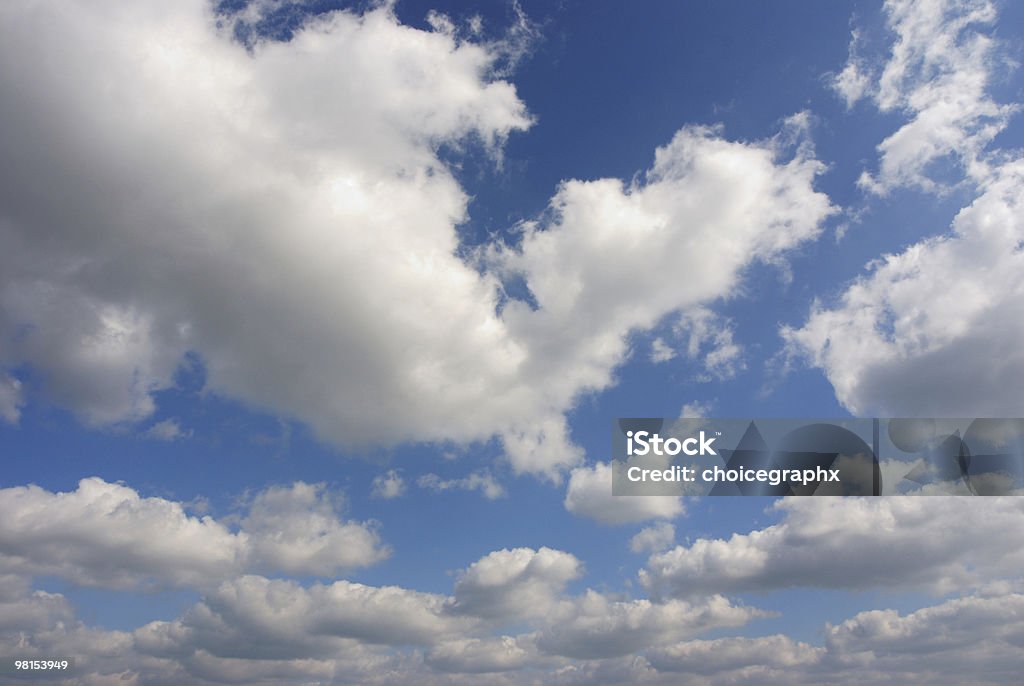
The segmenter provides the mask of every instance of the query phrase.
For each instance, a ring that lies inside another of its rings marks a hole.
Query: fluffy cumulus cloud
[[[1017,344],[1024,332],[1024,255],[1019,248],[1024,232],[1024,160],[1002,166],[980,197],[956,216],[950,233],[922,241],[897,254],[885,255],[872,266],[872,271],[849,286],[835,306],[816,305],[803,327],[782,331],[792,347],[826,372],[839,400],[855,414],[950,416],[1018,416],[1024,413],[1024,404],[1017,390],[1024,381],[1024,353]]]
[[[0,488],[0,573],[58,576],[83,585],[119,588],[146,586],[208,587],[247,570],[330,576],[344,570],[372,564],[386,557],[389,551],[370,524],[340,520],[336,504],[322,487],[299,482],[287,487],[273,487],[256,495],[237,532],[211,517],[192,517],[179,502],[156,497],[144,497],[128,486],[91,478],[82,480],[75,491],[54,494],[35,486]]]
[[[658,645],[665,645],[716,628],[742,625],[764,613],[733,605],[720,596],[693,603],[677,600],[659,604],[644,600],[615,600],[592,590],[574,598],[563,593],[564,578],[575,574],[573,557],[561,551],[543,550],[498,551],[480,560],[464,572],[451,598],[394,587],[374,587],[342,581],[305,588],[296,583],[251,576],[223,584],[175,621],[151,623],[133,632],[135,650],[146,656],[173,660],[191,671],[204,655],[215,661],[280,660],[298,668],[307,660],[329,661],[343,655],[390,657],[388,668],[403,672],[399,684],[429,677],[431,671],[473,674],[507,672],[530,667],[558,667],[570,659],[604,659]],[[503,577],[473,589],[474,604],[468,603],[467,579],[484,574]],[[384,648],[412,648],[423,662],[403,663],[394,654],[382,652]],[[512,627],[525,619],[532,630],[518,635],[490,635],[494,627]],[[500,561],[511,561],[516,571],[509,575],[494,566]],[[525,560],[535,562],[532,569],[514,563]],[[551,571],[565,561],[567,569]],[[511,592],[523,594],[516,601]]]
[[[643,529],[630,539],[630,549],[635,553],[650,552],[659,552],[671,547],[675,540],[675,528],[670,522],[662,522]]]
[[[339,570],[370,565],[387,557],[390,551],[382,543],[371,524],[340,520],[338,512],[343,503],[322,486],[297,482],[287,487],[271,487],[258,494],[250,504],[248,514],[241,522],[241,530],[248,539],[249,564],[255,568],[297,574],[332,576]]]
[[[350,642],[371,645],[428,645],[463,633],[472,626],[474,620],[445,614],[445,596],[417,592],[397,587],[375,587],[344,581],[306,588],[292,581],[272,580],[257,576],[245,576],[222,585],[189,610],[179,621],[150,623],[137,631],[138,639],[155,654],[166,654],[187,645],[224,658],[258,658],[262,656],[279,659],[321,658],[338,653]]]
[[[664,603],[613,598],[591,589],[576,597],[566,593],[565,584],[581,575],[580,562],[566,552],[543,548],[494,551],[461,572],[450,597],[393,586],[371,586],[345,581],[307,585],[248,574],[220,584],[175,620],[151,622],[131,632],[92,630],[79,623],[63,596],[30,591],[26,580],[12,576],[0,577],[0,606],[9,609],[17,624],[0,623],[0,648],[84,656],[79,665],[91,683],[198,683],[304,683],[311,679],[326,683],[452,683],[462,675],[506,675],[512,684],[530,680],[541,670],[561,670],[580,660],[605,660],[650,647],[670,645],[704,631],[741,625],[764,613],[732,604],[718,595],[698,602],[675,600]]]
[[[780,634],[752,637],[694,638],[707,631],[723,633],[767,614],[732,603],[719,595],[663,601],[621,598],[589,589],[576,596],[566,593],[565,584],[579,576],[579,561],[564,551],[519,549],[492,552],[461,572],[451,596],[391,586],[372,586],[345,581],[312,584],[248,575],[226,581],[209,591],[177,619],[152,622],[129,632],[90,628],[76,618],[69,602],[62,595],[33,590],[25,577],[0,575],[0,649],[8,654],[77,656],[76,674],[61,683],[116,684],[328,684],[365,683],[407,684],[498,683],[625,683],[678,684],[681,675],[698,685],[822,683],[887,684],[894,678],[927,678],[930,684],[1011,684],[1019,672],[1019,651],[1024,643],[1023,596],[1004,589],[992,595],[970,595],[904,614],[887,609],[866,611],[823,629],[824,643],[816,647]]]
[[[619,601],[594,591],[587,591],[584,595],[572,601],[561,603],[546,619],[546,623],[537,637],[537,645],[545,652],[577,659],[595,659],[625,656],[651,647],[672,643],[713,629],[741,626],[766,613],[753,609],[734,605],[722,596],[711,596],[692,602],[678,600],[656,603],[646,600]]]
[[[1013,108],[993,105],[986,92],[993,41],[974,32],[995,16],[988,2],[938,3],[891,3],[890,14],[902,31],[881,79],[880,102],[923,102],[916,118],[886,142],[899,138],[900,144],[882,145],[881,184],[926,186],[927,162],[947,151],[965,160],[967,180],[978,188],[978,196],[958,213],[949,229],[897,253],[883,255],[868,266],[868,272],[848,286],[835,304],[816,302],[803,326],[782,329],[790,351],[825,371],[840,402],[855,414],[954,416],[1018,416],[1024,412],[1021,396],[1014,390],[1024,382],[1024,357],[1017,342],[1024,333],[1024,256],[1019,248],[1024,237],[1024,160],[985,148]],[[954,111],[946,121],[933,122],[923,116],[933,109]],[[901,162],[887,161],[899,149]],[[943,136],[946,143],[939,145],[930,136]],[[935,80],[924,78],[937,71]]]
[[[974,674],[979,683],[1010,683],[1019,678],[1020,652],[1024,645],[1024,596],[1016,594],[989,597],[973,596],[953,600],[904,615],[892,610],[882,610],[863,612],[826,630],[826,647],[837,662],[867,673],[920,677],[924,673],[932,683],[955,683],[959,675]]]
[[[817,235],[822,221],[833,212],[827,197],[813,190],[812,181],[822,168],[804,144],[786,161],[780,139],[754,144],[725,141],[712,129],[687,126],[656,152],[654,164],[641,179],[628,184],[612,179],[565,181],[551,202],[549,220],[524,223],[521,238],[515,246],[490,246],[484,259],[498,274],[522,276],[536,302],[511,301],[503,310],[503,319],[515,336],[530,342],[528,349],[544,352],[528,358],[523,369],[532,378],[546,378],[547,403],[564,408],[580,391],[605,389],[611,382],[610,372],[628,355],[627,331],[649,329],[672,312],[691,309],[734,290],[742,268],[754,259],[774,260],[785,250]],[[717,369],[726,369],[736,355],[730,350],[721,359],[706,360]],[[713,337],[706,331],[697,346]],[[720,198],[722,202],[706,203],[708,197]]]
[[[510,58],[508,42],[465,41],[438,19],[432,32],[401,25],[387,5],[364,12],[338,11],[307,20],[287,43],[256,39],[248,50],[219,25],[206,0],[134,3],[130,11],[106,1],[7,3],[0,9],[0,152],[7,163],[0,198],[0,366],[37,369],[44,394],[93,425],[141,420],[155,411],[154,391],[170,387],[185,353],[203,360],[209,390],[311,425],[322,438],[344,445],[501,438],[514,468],[555,477],[582,457],[569,438],[564,416],[582,393],[607,387],[628,353],[627,336],[674,311],[726,295],[751,260],[770,259],[817,234],[831,204],[811,186],[822,166],[804,153],[787,156],[775,142],[729,142],[716,130],[687,128],[661,149],[643,181],[568,181],[554,195],[550,222],[529,223],[513,247],[485,246],[475,265],[459,259],[457,226],[467,218],[467,196],[439,156],[438,149],[480,144],[497,157],[507,136],[528,128],[532,118],[498,68]],[[501,281],[507,273],[524,277],[537,307],[514,301],[501,308]]]
[[[12,574],[2,574],[0,578],[0,635],[17,632],[31,633],[46,629],[58,623],[72,621],[74,614],[73,609],[63,596],[42,591],[31,591],[28,579]]]
[[[510,636],[502,636],[497,638],[483,639],[464,639],[442,643],[430,650],[426,656],[426,662],[429,666],[442,672],[475,674],[507,672],[524,668],[536,660],[536,651],[530,642]]]
[[[640,522],[652,519],[671,519],[681,515],[685,511],[682,499],[677,496],[613,496],[613,466],[608,463],[598,463],[592,466],[573,469],[570,475],[564,503],[565,508],[574,514],[608,524],[620,524]]]
[[[582,562],[567,552],[546,548],[496,550],[459,572],[450,596],[395,586],[373,586],[345,580],[305,583],[250,574],[231,561],[194,562],[168,560],[154,546],[194,549],[198,558],[214,542],[240,556],[271,530],[289,534],[295,549],[262,551],[285,565],[299,552],[305,552],[314,568],[324,560],[309,550],[303,532],[294,530],[293,509],[303,502],[306,510],[327,512],[321,489],[303,484],[269,490],[256,496],[241,523],[242,533],[233,534],[214,522],[189,518],[167,500],[141,499],[127,488],[95,480],[71,494],[47,494],[28,489],[1,491],[5,522],[37,521],[31,543],[6,533],[0,588],[0,651],[21,655],[74,655],[79,659],[71,683],[128,684],[321,683],[451,683],[458,675],[505,674],[517,684],[520,676],[564,668],[577,660],[606,660],[655,647],[667,647],[706,631],[743,625],[765,613],[735,604],[718,595],[695,601],[674,599],[663,602],[614,596],[590,589],[573,596],[566,587],[583,575]],[[176,619],[151,622],[129,632],[90,628],[80,621],[65,596],[32,589],[30,574],[59,575],[87,585],[110,576],[112,586],[125,587],[141,578],[152,579],[157,566],[166,581],[184,580],[204,590],[200,599]],[[73,512],[82,523],[59,540],[37,510],[27,511],[23,498],[41,502],[49,510]],[[112,519],[121,536],[115,543],[93,532],[102,519]],[[94,549],[91,558],[67,542],[72,538]],[[312,528],[330,531],[335,528],[318,520]],[[209,583],[231,571],[238,573],[222,581]],[[55,560],[54,548],[64,548],[63,558]],[[18,549],[18,560],[5,553]]]
[[[753,668],[760,672],[780,670],[792,672],[796,668],[818,662],[824,650],[800,642],[796,642],[783,634],[757,638],[731,638],[690,641],[650,651],[646,657],[654,668],[663,672],[678,672],[690,674],[717,675],[726,672],[741,672]],[[742,675],[748,678],[754,675],[749,673]]]
[[[651,556],[640,580],[656,595],[675,596],[719,592],[761,591],[798,587],[853,589],[906,587],[944,593],[983,587],[993,582],[1018,576],[1024,560],[1024,502],[1017,498],[985,498],[951,497],[945,499],[888,497],[876,499],[786,499],[771,507],[783,516],[781,523],[725,539],[703,539]]]
[[[493,552],[474,563],[460,576],[455,585],[453,613],[485,617],[514,617],[544,614],[569,582],[579,577],[582,572],[581,562],[571,554],[547,548],[536,550],[519,548]]]

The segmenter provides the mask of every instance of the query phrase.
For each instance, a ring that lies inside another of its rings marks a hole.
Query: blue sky
[[[1024,634],[1024,508],[1013,498],[613,498],[608,433],[614,417],[1021,417],[1024,205],[1022,6],[1000,1],[551,3],[206,1],[10,2],[0,16],[0,384],[0,644],[0,656],[75,656],[66,684],[831,683],[1016,683]]]

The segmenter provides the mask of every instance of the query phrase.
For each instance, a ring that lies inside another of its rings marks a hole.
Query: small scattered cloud
[[[661,552],[671,547],[675,541],[675,526],[668,522],[660,522],[652,526],[643,529],[630,539],[630,550],[635,553],[648,553]]]
[[[419,487],[439,493],[451,490],[478,491],[487,499],[491,500],[506,497],[506,489],[487,471],[473,472],[466,477],[453,479],[443,479],[438,475],[431,473],[422,476],[416,481]]]
[[[173,419],[168,419],[156,423],[151,426],[142,433],[143,437],[155,440],[170,442],[190,438],[193,434],[193,430],[183,430],[177,420]]]
[[[373,497],[387,500],[397,498],[401,496],[405,493],[407,488],[406,483],[400,472],[394,468],[384,473],[377,476],[373,479],[371,493]]]
[[[703,307],[686,310],[679,317],[674,327],[676,335],[686,342],[685,351],[688,358],[700,362],[702,369],[697,375],[697,380],[704,382],[729,380],[745,369],[742,347],[735,342],[732,322]]]
[[[651,346],[650,360],[654,363],[659,363],[668,361],[676,356],[676,352],[671,346],[667,344],[663,338],[657,337],[652,341]]]
[[[17,424],[21,416],[21,409],[24,403],[23,391],[21,381],[9,375],[0,374],[0,419],[12,424]]]
[[[870,94],[874,77],[861,54],[862,33],[856,29],[851,32],[848,61],[840,73],[831,77],[831,86],[846,104],[847,109],[851,109],[859,101]]]
[[[679,413],[679,418],[688,419],[706,418],[711,417],[715,403],[711,401],[706,402],[700,401],[695,401],[684,404]]]
[[[653,519],[671,519],[684,514],[683,500],[676,496],[615,496],[612,492],[612,466],[608,463],[598,463],[593,466],[576,468],[571,472],[563,505],[570,512],[606,524],[621,524],[641,522]]]

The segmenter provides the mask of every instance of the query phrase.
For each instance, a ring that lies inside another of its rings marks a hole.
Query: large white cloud
[[[1018,577],[1024,560],[1024,502],[1017,497],[951,497],[943,498],[919,497],[784,499],[771,507],[784,515],[781,523],[724,539],[702,539],[650,557],[647,568],[641,572],[642,582],[656,595],[693,595],[806,587],[841,589],[910,588],[946,593],[980,587],[996,580]]]
[[[990,79],[992,39],[972,33],[969,40],[960,35],[992,20],[995,11],[988,2],[936,3],[891,3],[890,12],[902,30],[880,81],[879,103],[906,102],[918,113],[913,121],[883,144],[880,182],[886,187],[907,184],[928,187],[928,162],[949,152],[964,161],[966,178],[980,194],[957,214],[950,227],[935,226],[936,235],[871,262],[867,273],[847,286],[836,303],[815,302],[805,324],[781,330],[790,351],[825,371],[841,403],[856,415],[1017,416],[1024,414],[1024,400],[1016,390],[1024,381],[1024,356],[1018,343],[1024,331],[1024,256],[1019,249],[1024,236],[1024,161],[1011,154],[986,148],[1013,108],[994,105],[985,88]],[[932,110],[949,118],[933,122]],[[900,162],[890,161],[898,149]],[[941,146],[931,138],[943,137]]]
[[[531,378],[544,379],[545,403],[558,408],[567,406],[582,391],[603,389],[612,383],[611,371],[629,354],[626,332],[650,328],[667,315],[725,295],[737,286],[742,268],[755,259],[768,260],[818,234],[821,221],[834,211],[826,196],[813,190],[812,182],[823,167],[811,157],[809,147],[803,144],[787,162],[781,139],[750,145],[723,140],[713,128],[686,127],[656,151],[654,164],[641,179],[627,185],[616,179],[564,182],[551,202],[549,219],[523,224],[521,241],[515,247],[491,246],[485,259],[498,273],[520,275],[529,287],[537,308],[522,301],[510,301],[503,310],[503,320],[516,337],[527,342],[530,353],[521,370]],[[786,126],[800,133],[806,119],[796,115]],[[715,337],[705,330],[702,339]]]
[[[1024,596],[1017,594],[990,596],[977,596],[960,598],[903,615],[893,610],[868,611],[826,629],[826,646],[832,658],[837,662],[866,673],[920,677],[927,675],[933,683],[957,683],[957,679],[976,680],[980,683],[1011,683],[1019,678],[1021,651],[1024,647]]]
[[[35,486],[0,489],[0,572],[58,576],[85,585],[118,588],[153,586],[209,587],[247,570],[330,576],[346,570],[375,563],[389,554],[375,530],[367,524],[340,520],[336,504],[322,487],[298,482],[289,487],[273,487],[256,495],[238,532],[210,517],[192,517],[179,502],[153,497],[145,498],[129,487],[95,478],[83,479],[74,492],[52,493]]]
[[[660,150],[644,181],[568,181],[555,194],[551,221],[529,226],[515,247],[482,249],[483,261],[472,266],[456,257],[458,224],[466,220],[467,196],[439,157],[439,148],[478,140],[497,155],[503,140],[532,122],[512,85],[494,75],[495,60],[509,56],[506,45],[461,41],[450,30],[423,31],[400,25],[387,6],[359,14],[339,11],[308,21],[289,42],[257,41],[249,52],[218,27],[205,0],[168,3],[146,0],[127,10],[114,1],[6,3],[0,9],[0,151],[6,163],[0,191],[0,366],[30,365],[50,397],[93,424],[138,420],[154,411],[153,391],[173,385],[173,371],[188,351],[200,355],[209,389],[308,424],[327,440],[346,445],[427,440],[475,441],[499,435],[515,469],[552,476],[582,459],[562,417],[582,393],[607,387],[628,353],[627,336],[671,312],[729,294],[748,262],[772,258],[816,234],[831,205],[811,184],[822,166],[802,152],[790,160],[775,142],[731,143],[710,129],[685,129]],[[512,301],[499,313],[500,274],[523,275],[540,309]]]
[[[840,401],[855,414],[942,416],[1020,416],[1024,411],[1024,400],[1017,391],[1024,382],[1024,353],[1017,343],[1024,334],[1024,256],[1018,247],[1024,235],[1024,161],[1004,165],[982,194],[954,219],[952,233],[922,241],[901,253],[883,256],[868,274],[851,285],[833,308],[817,304],[803,327],[782,331],[791,346],[825,371]]]

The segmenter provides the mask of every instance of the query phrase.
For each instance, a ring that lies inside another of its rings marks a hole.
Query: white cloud
[[[578,598],[562,603],[551,612],[537,638],[537,645],[544,652],[577,659],[592,659],[623,656],[651,647],[676,642],[703,632],[719,628],[740,626],[766,614],[757,610],[733,605],[722,596],[711,596],[693,604],[679,599],[657,604],[647,600],[615,601],[599,593],[589,590]]]
[[[384,499],[393,499],[399,497],[405,493],[406,489],[406,483],[398,470],[392,469],[375,477],[372,483],[372,493],[373,497]]]
[[[106,686],[186,683],[198,685],[270,683],[293,686],[311,683],[473,684],[487,674],[488,683],[524,686],[537,683],[594,684],[642,683],[675,686],[683,678],[696,686],[821,683],[849,686],[918,682],[951,686],[968,683],[1009,686],[1019,681],[1019,654],[1024,641],[1024,596],[1011,592],[957,598],[904,614],[891,610],[869,610],[823,629],[824,646],[811,646],[783,634],[694,640],[692,635],[741,625],[766,613],[732,605],[718,595],[691,602],[616,599],[590,590],[577,597],[560,596],[523,626],[518,614],[497,615],[486,621],[448,613],[452,598],[395,587],[375,587],[343,581],[304,587],[294,582],[247,576],[223,583],[173,621],[155,621],[131,632],[89,628],[76,618],[64,596],[31,590],[25,579],[0,575],[0,652],[21,655],[75,655],[74,683]],[[509,622],[528,631],[516,635],[492,633]]]
[[[896,254],[886,254],[868,265],[869,272],[848,285],[835,305],[816,301],[804,326],[782,328],[789,353],[825,371],[840,402],[854,414],[886,416],[1017,416],[1024,413],[1024,400],[1013,390],[1024,382],[1024,357],[1017,342],[1024,333],[1024,262],[1020,247],[1024,234],[1024,158],[987,147],[1018,106],[996,105],[987,90],[1002,50],[998,42],[980,32],[995,23],[996,7],[986,0],[887,3],[887,11],[896,39],[874,96],[880,108],[909,111],[912,120],[880,145],[881,161],[879,175],[869,183],[879,193],[904,184],[933,190],[941,187],[929,175],[932,163],[951,155],[961,162],[963,176],[978,188],[979,195],[953,219],[951,231],[921,241]]]
[[[21,382],[17,379],[8,375],[0,375],[0,418],[12,424],[16,424],[20,420],[21,412],[21,407],[24,402]]]
[[[76,679],[87,684],[191,684],[272,683],[293,686],[309,683],[470,684],[486,673],[488,682],[524,686],[531,683],[619,683],[678,684],[682,674],[695,685],[834,683],[848,686],[924,682],[950,686],[967,682],[1009,686],[1018,680],[1020,647],[1024,644],[1024,596],[1010,592],[956,598],[903,614],[890,609],[870,610],[824,628],[824,645],[812,646],[782,634],[694,640],[696,634],[743,625],[767,613],[731,604],[719,595],[658,603],[642,599],[619,599],[590,590],[574,597],[565,595],[564,583],[576,578],[578,560],[560,550],[522,550],[492,552],[464,571],[452,597],[390,586],[376,587],[342,581],[305,587],[295,582],[246,576],[220,584],[175,620],[152,622],[132,632],[91,629],[77,619],[64,596],[32,590],[25,579],[0,575],[0,649],[6,654],[76,655]],[[475,593],[494,592],[501,602],[487,604],[486,619],[451,611],[464,579],[486,577],[494,583],[477,585]],[[512,600],[520,590],[535,604],[533,613],[521,614]],[[549,586],[540,595],[520,584],[523,579]],[[511,625],[527,631],[517,634],[499,633]],[[896,517],[910,531],[918,522]]]
[[[6,63],[41,60],[31,86],[12,69],[0,73],[4,101],[19,103],[3,126],[23,133],[19,141],[4,138],[4,157],[20,165],[18,188],[5,184],[3,309],[3,336],[30,323],[31,331],[3,362],[25,361],[51,373],[50,394],[96,424],[138,418],[152,411],[151,391],[167,386],[184,351],[196,350],[206,364],[210,388],[308,422],[329,440],[350,441],[488,437],[496,429],[492,420],[476,426],[470,380],[506,374],[518,353],[494,317],[495,285],[455,258],[455,224],[465,217],[466,196],[433,152],[440,143],[479,136],[491,147],[530,122],[511,84],[487,77],[492,57],[484,47],[401,26],[386,7],[359,16],[341,11],[316,20],[287,44],[259,43],[251,54],[217,31],[205,1],[143,4],[134,12],[106,12],[100,3],[5,6],[0,19]],[[39,199],[33,171],[68,189]],[[40,153],[40,141],[62,141],[59,160]],[[68,242],[45,239],[63,231],[82,239]],[[451,326],[433,325],[441,312]],[[64,82],[70,64],[76,79]]]
[[[714,402],[708,402],[694,401],[689,403],[685,403],[680,410],[679,417],[684,419],[705,418],[710,417],[714,406]]]
[[[745,367],[742,357],[743,349],[735,342],[732,322],[719,316],[706,307],[693,307],[679,314],[672,326],[672,336],[687,359],[698,362],[702,368],[695,378],[703,382],[732,378]],[[664,338],[658,337],[652,340],[650,358],[653,363],[665,362],[677,356],[676,347],[666,342]]]
[[[494,551],[471,565],[458,576],[452,597],[423,593],[397,587],[374,587],[342,581],[305,587],[293,582],[250,576],[224,583],[175,621],[150,623],[132,634],[137,654],[174,663],[187,674],[204,676],[212,681],[229,681],[223,669],[232,663],[250,677],[267,678],[278,664],[281,678],[297,679],[310,673],[311,665],[342,659],[355,663],[344,670],[385,670],[391,683],[433,683],[434,670],[447,676],[436,683],[451,683],[452,674],[508,673],[514,684],[537,675],[528,669],[557,669],[569,664],[565,658],[600,659],[676,642],[703,631],[740,625],[765,613],[731,604],[720,596],[696,602],[672,601],[660,604],[644,600],[613,599],[591,589],[576,597],[565,595],[565,584],[580,577],[580,562],[566,552],[544,548]],[[527,631],[514,635],[493,633],[511,627]],[[386,648],[410,649],[418,652],[398,654]],[[261,673],[255,665],[269,665]]]
[[[438,493],[450,490],[478,491],[489,501],[507,496],[504,488],[493,476],[489,471],[473,472],[465,478],[444,480],[437,475],[432,473],[423,475],[417,480],[417,484],[421,487]]]
[[[783,514],[783,522],[745,534],[737,533],[726,539],[703,539],[650,557],[646,569],[641,571],[641,582],[656,596],[696,595],[804,587],[840,589],[911,588],[943,593],[975,588],[995,580],[1017,577],[1024,561],[1024,502],[1015,497],[891,497],[872,499],[834,498],[780,500],[771,508]]]
[[[999,58],[998,44],[981,30],[990,27],[996,18],[996,6],[988,0],[938,0],[930,2],[911,0],[887,0],[885,7],[888,25],[895,37],[890,57],[876,80],[868,85],[867,67],[857,54],[855,33],[850,60],[833,84],[849,105],[869,91],[880,110],[904,112],[909,121],[877,146],[881,159],[877,175],[863,174],[860,184],[873,192],[883,194],[903,185],[929,190],[942,190],[944,183],[935,179],[935,164],[950,159],[958,163],[967,174],[975,177],[984,176],[986,164],[982,158],[985,148],[1004,127],[1016,107],[997,104],[986,91]]]
[[[591,467],[575,468],[571,473],[564,502],[566,509],[574,514],[609,524],[619,524],[639,522],[651,519],[671,519],[684,513],[683,500],[677,496],[615,496],[612,492],[612,466],[608,463],[598,463]]]
[[[183,430],[179,423],[173,419],[167,419],[156,423],[143,432],[142,436],[162,441],[173,441],[191,437],[193,432],[190,430]]]
[[[200,519],[188,516],[179,503],[158,498],[143,498],[129,487],[92,478],[82,480],[75,491],[53,494],[36,486],[0,489],[0,568],[21,574],[43,574],[65,577],[79,584],[127,588],[150,578],[180,585],[203,585],[210,579],[222,578],[240,566],[244,542],[223,525],[208,517]]]
[[[652,526],[643,529],[630,539],[630,548],[634,553],[653,552],[659,552],[671,547],[675,541],[675,526],[668,522],[660,522]]]
[[[693,674],[714,675],[750,667],[788,671],[791,676],[796,668],[817,663],[824,651],[801,642],[796,642],[783,634],[756,638],[729,638],[691,641],[653,650],[647,653],[647,659],[655,669],[664,672],[680,672]]]
[[[674,349],[665,342],[663,338],[657,337],[652,342],[651,347],[650,360],[655,363],[665,362],[675,357],[676,353]]]
[[[512,84],[495,75],[516,56],[511,47],[401,26],[387,5],[359,14],[335,11],[311,20],[287,43],[257,41],[249,52],[217,27],[206,0],[137,3],[129,13],[109,2],[51,2],[0,7],[0,99],[7,103],[0,146],[8,171],[0,195],[0,335],[3,367],[25,364],[39,371],[49,397],[95,425],[143,419],[154,411],[153,391],[169,387],[185,352],[194,351],[205,365],[208,390],[310,425],[323,439],[346,446],[424,441],[470,442],[500,436],[514,469],[555,478],[582,459],[562,416],[585,394],[612,385],[614,369],[627,358],[627,336],[675,311],[729,294],[751,260],[769,259],[816,235],[831,206],[811,185],[822,166],[802,153],[789,160],[776,143],[730,143],[710,129],[685,129],[659,150],[645,180],[628,186],[617,180],[567,181],[552,199],[553,221],[529,227],[518,247],[490,250],[485,272],[457,258],[457,225],[467,219],[467,195],[438,156],[438,149],[481,142],[497,159],[504,138],[532,123]],[[499,273],[521,273],[541,308],[512,301],[499,313]],[[31,80],[18,65],[35,64]]]
[[[894,610],[879,610],[863,612],[848,620],[826,629],[826,647],[837,661],[865,671],[893,675],[910,675],[923,672],[934,675],[933,682],[953,684],[971,674],[982,683],[1010,684],[1019,679],[1020,653],[1024,639],[1024,597],[1016,593],[1003,596],[957,598],[933,607],[927,607],[902,616]]]
[[[611,372],[628,354],[626,333],[648,328],[676,310],[694,310],[701,303],[730,292],[737,285],[741,268],[754,259],[770,260],[804,240],[817,236],[821,221],[833,211],[826,197],[812,190],[812,181],[821,168],[803,145],[794,159],[781,163],[778,141],[756,145],[725,142],[712,129],[687,127],[656,152],[654,165],[641,180],[627,186],[618,180],[566,181],[551,202],[552,218],[544,223],[525,223],[521,242],[516,247],[490,247],[485,260],[498,273],[522,275],[540,309],[515,300],[504,307],[503,320],[517,337],[530,342],[526,349],[544,351],[529,358],[526,368],[529,377],[544,378],[548,406],[564,408],[580,391],[605,389],[612,381]],[[728,375],[736,357],[731,346],[715,346],[705,360],[716,374]],[[721,198],[721,202],[705,203],[707,197]]]
[[[291,574],[331,576],[341,570],[371,565],[388,557],[391,551],[382,544],[372,524],[342,521],[338,514],[341,497],[328,493],[322,484],[313,485],[296,481],[293,485],[271,487],[259,493],[250,504],[248,513],[241,523],[241,530],[249,537],[249,567],[253,569],[281,571]]]
[[[0,575],[0,636],[11,633],[33,633],[47,628],[59,622],[70,622],[74,614],[73,609],[63,596],[42,591],[32,591],[27,579],[18,575]]]
[[[582,565],[576,557],[568,553],[547,548],[536,549],[518,548],[493,552],[474,563],[464,571],[455,584],[454,599],[451,609],[453,613],[494,618],[507,618],[536,616],[545,614],[558,596],[563,592],[567,583],[579,577],[582,572]]]
[[[689,359],[701,361],[704,370],[698,377],[699,381],[725,380],[733,377],[746,367],[742,359],[743,349],[734,342],[732,324],[729,320],[723,319],[707,308],[694,308],[681,314],[675,326],[676,335],[687,338],[686,352]]]
[[[1005,164],[977,199],[957,215],[950,234],[924,240],[898,254],[886,255],[872,265],[870,273],[854,281],[833,308],[816,303],[803,327],[782,329],[790,351],[823,370],[834,387],[837,399],[856,416],[1023,416],[1024,400],[1017,389],[1024,385],[1024,352],[1018,344],[1024,334],[1024,254],[1018,248],[1024,236],[1024,160]]]
[[[352,641],[372,645],[430,645],[468,630],[475,620],[448,615],[444,612],[446,597],[396,587],[374,587],[346,581],[337,581],[328,585],[315,584],[307,589],[292,581],[246,576],[223,584],[174,622],[153,622],[136,632],[145,649],[160,655],[187,645],[221,657],[273,658],[277,659],[322,658],[336,654]]]
[[[426,656],[426,663],[432,667],[446,672],[469,673],[490,673],[521,669],[529,664],[536,651],[529,643],[524,647],[516,637],[503,636],[498,638],[478,639],[462,639],[443,643],[431,649]]]
[[[866,73],[868,69],[859,53],[861,40],[861,33],[855,29],[851,35],[848,60],[842,71],[832,78],[832,87],[846,103],[848,109],[868,94],[872,79],[871,74]]]
[[[181,503],[154,497],[144,498],[127,486],[110,483],[96,477],[82,480],[75,491],[54,494],[35,486],[0,488],[0,572],[61,577],[82,585],[115,588],[146,586],[177,586],[205,588],[245,571],[282,571],[294,574],[331,575],[346,569],[374,564],[389,554],[373,528],[364,523],[340,521],[330,496],[321,487],[298,482],[289,487],[273,487],[256,495],[237,533],[211,517],[198,518],[187,514]]]

